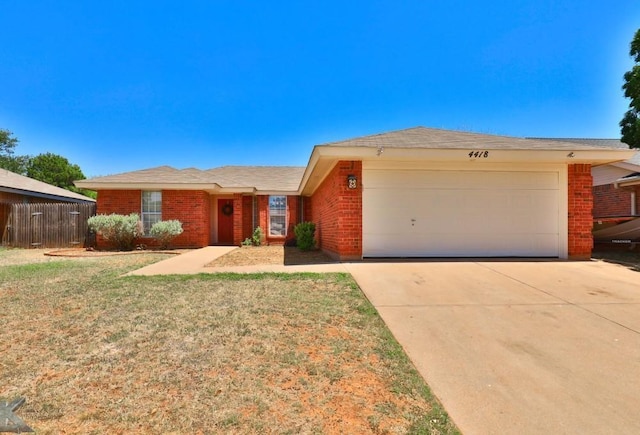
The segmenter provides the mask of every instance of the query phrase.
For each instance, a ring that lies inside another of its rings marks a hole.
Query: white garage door
[[[560,198],[558,171],[538,172],[418,170],[364,169],[363,176],[363,256],[368,257],[498,257],[502,256],[559,257]]]

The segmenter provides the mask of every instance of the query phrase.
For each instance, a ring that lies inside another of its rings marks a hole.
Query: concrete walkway
[[[195,250],[184,254],[173,256],[167,259],[130,272],[125,275],[130,276],[141,276],[183,274],[216,273],[223,273],[227,272],[240,273],[256,273],[279,272],[286,273],[309,272],[325,273],[330,272],[348,272],[344,264],[339,263],[284,266],[286,265],[266,265],[244,266],[222,267],[206,267],[206,265],[218,258],[238,248],[231,246],[210,246]]]

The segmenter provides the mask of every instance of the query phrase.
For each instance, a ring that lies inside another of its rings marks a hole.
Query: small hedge
[[[120,250],[132,250],[135,246],[135,239],[144,234],[143,226],[137,213],[133,213],[127,216],[118,214],[102,215],[97,215],[88,219],[88,225],[90,230],[98,234],[108,241],[112,243]]]
[[[183,233],[183,230],[181,222],[177,220],[170,220],[166,221],[161,221],[154,223],[150,229],[150,235],[158,240],[162,249],[166,249],[174,238],[179,235]]]
[[[309,222],[303,222],[295,225],[294,231],[296,238],[298,248],[303,251],[308,251],[314,249],[316,245],[315,236],[315,230],[316,228],[315,223]]]

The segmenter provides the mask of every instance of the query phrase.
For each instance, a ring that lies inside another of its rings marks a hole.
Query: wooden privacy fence
[[[82,247],[88,244],[89,233],[87,219],[95,214],[96,207],[94,203],[45,203],[35,204],[5,204],[7,217],[3,230],[2,245],[25,248],[49,248]]]

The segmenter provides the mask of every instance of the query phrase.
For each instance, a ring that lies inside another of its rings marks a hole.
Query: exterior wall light
[[[354,175],[348,175],[347,178],[347,185],[348,189],[356,189],[357,187],[357,177]]]

